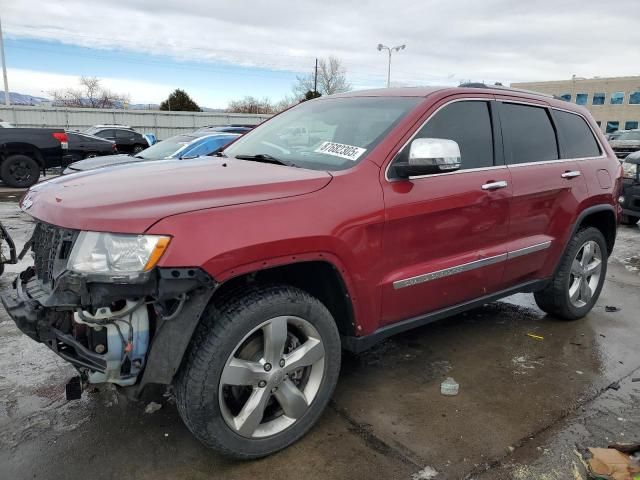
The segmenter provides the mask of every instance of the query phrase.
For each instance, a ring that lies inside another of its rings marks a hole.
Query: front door
[[[384,236],[384,251],[389,253],[387,258],[380,259],[385,262],[387,274],[383,280],[382,324],[389,324],[464,302],[494,292],[498,287],[503,273],[509,222],[509,204],[511,196],[511,180],[508,168],[504,165],[500,133],[493,110],[493,101],[488,97],[482,100],[448,99],[434,108],[435,112],[413,138],[441,138],[457,141],[461,151],[461,169],[455,172],[427,175],[406,180],[389,177],[390,169],[383,183],[386,217]],[[408,153],[409,141],[395,160],[399,161]]]

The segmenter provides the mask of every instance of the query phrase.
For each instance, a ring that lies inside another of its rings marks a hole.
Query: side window
[[[558,154],[556,136],[546,108],[518,104],[502,103],[500,113],[503,136],[508,162],[512,164],[535,162],[559,159]]]
[[[116,129],[116,136],[118,141],[133,141],[135,137],[132,131],[118,129],[117,131]]]
[[[457,142],[460,148],[461,156],[461,169],[469,169],[493,166],[494,162],[492,122],[488,102],[480,101],[462,101],[449,104],[436,113],[417,134],[414,138],[436,138],[453,140]],[[407,158],[410,145],[409,143],[401,153],[402,158]]]
[[[201,141],[196,145],[185,151],[181,156],[186,156],[191,157],[208,155],[216,150],[221,146],[223,142],[217,138],[209,138]]]
[[[103,130],[99,131],[94,134],[95,135],[102,138],[113,140],[115,139],[115,134],[114,130],[112,130],[106,129],[108,130]]]
[[[567,112],[555,110],[553,112],[556,123],[558,129],[561,146],[561,154],[562,158],[582,158],[599,156],[601,152],[597,142],[590,128],[581,116]]]

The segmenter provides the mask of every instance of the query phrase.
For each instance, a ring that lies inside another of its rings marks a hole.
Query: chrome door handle
[[[563,178],[567,178],[568,179],[577,177],[581,175],[581,172],[579,171],[567,171],[561,174],[562,179]]]
[[[500,189],[502,188],[506,188],[508,185],[507,181],[496,181],[494,182],[490,182],[482,185],[481,189],[487,191]]]

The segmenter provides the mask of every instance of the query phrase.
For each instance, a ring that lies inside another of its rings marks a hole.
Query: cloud
[[[405,84],[457,83],[461,79],[510,82],[517,81],[568,78],[573,74],[580,76],[636,75],[640,49],[631,47],[640,41],[637,19],[640,15],[640,1],[620,0],[610,5],[597,0],[540,0],[533,2],[506,0],[459,0],[455,2],[436,0],[397,0],[393,2],[366,0],[327,0],[317,3],[276,0],[239,0],[235,2],[157,0],[151,3],[140,0],[116,0],[97,2],[70,0],[63,3],[44,0],[6,0],[2,7],[5,32],[12,37],[52,40],[82,46],[169,55],[181,59],[261,67],[275,70],[308,71],[315,57],[334,55],[344,60],[354,86],[378,84],[386,79],[386,55],[375,50],[378,43],[407,44],[407,49],[393,56],[393,80]],[[613,41],[623,38],[623,44]]]
[[[57,74],[33,70],[8,68],[8,74],[11,79],[12,90],[28,95],[47,98],[51,98],[50,92],[71,87],[79,89],[78,76],[72,75]],[[169,85],[119,78],[102,77],[101,81],[103,86],[115,92],[129,94],[132,100],[137,103],[157,103],[157,98],[165,98],[168,92],[172,91],[173,87]]]

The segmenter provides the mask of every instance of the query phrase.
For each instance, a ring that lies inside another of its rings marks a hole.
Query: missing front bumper
[[[35,340],[43,343],[61,357],[73,365],[93,383],[106,381],[124,386],[137,384],[140,389],[149,383],[169,384],[177,371],[198,321],[217,285],[209,275],[197,268],[158,268],[143,282],[135,284],[92,282],[77,274],[65,272],[57,278],[51,290],[44,288],[31,268],[21,273],[14,281],[12,290],[0,296],[3,305],[20,330]],[[138,301],[143,300],[139,305],[143,312],[150,315],[138,328],[131,327],[131,336],[125,325],[120,325],[118,335],[123,337],[123,348],[133,352],[125,369],[120,371],[120,358],[113,355],[116,344],[109,348],[106,340],[97,353],[95,341],[87,343],[87,329],[102,330],[90,325],[77,325],[85,323],[77,319],[78,311],[91,311],[108,310],[116,302]],[[179,315],[167,315],[167,307],[176,298],[182,298]]]

